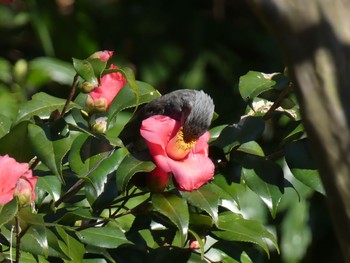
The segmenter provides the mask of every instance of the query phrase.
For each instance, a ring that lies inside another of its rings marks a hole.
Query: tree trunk
[[[304,124],[320,173],[326,191],[328,204],[333,223],[343,252],[344,261],[350,263],[350,126],[350,1],[346,0],[248,0],[252,7],[263,20],[278,40],[292,79],[296,85],[296,91],[300,105]]]

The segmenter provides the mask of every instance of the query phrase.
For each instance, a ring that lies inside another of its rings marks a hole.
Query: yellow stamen
[[[166,148],[167,155],[171,158],[175,160],[180,160],[186,157],[190,151],[195,145],[197,141],[198,140],[190,140],[189,142],[185,142],[184,139],[183,129],[181,128],[180,128],[176,135],[170,140]]]

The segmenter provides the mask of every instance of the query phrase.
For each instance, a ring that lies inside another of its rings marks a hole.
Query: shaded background
[[[151,0],[26,0],[16,0],[10,5],[0,4],[0,109],[2,113],[10,112],[9,107],[16,108],[17,104],[31,97],[34,92],[43,91],[62,98],[67,96],[72,78],[65,69],[71,67],[71,57],[84,58],[98,50],[114,50],[113,64],[130,66],[135,70],[137,79],[150,83],[163,93],[182,88],[203,89],[213,97],[219,117],[213,125],[238,122],[246,107],[238,92],[239,77],[251,70],[262,71],[267,73],[284,71],[283,63],[276,43],[248,7],[244,1],[206,0],[183,0],[173,1]],[[297,196],[293,195],[295,207],[281,205],[280,213],[274,221],[265,214],[263,221],[274,226],[281,241],[282,255],[273,252],[271,262],[340,262],[339,251],[329,220],[323,197],[319,194],[307,193],[300,209]],[[11,69],[12,74],[7,74],[7,69]]]

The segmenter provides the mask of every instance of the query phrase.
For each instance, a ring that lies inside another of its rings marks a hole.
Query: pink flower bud
[[[114,98],[122,88],[123,88],[127,81],[120,72],[115,72],[106,74],[101,78],[100,82],[100,86],[97,87],[90,92],[86,103],[89,109],[94,111],[102,112],[108,110]],[[117,68],[113,63],[110,67],[110,69],[115,69]]]
[[[105,50],[106,51],[100,51],[96,52],[89,57],[91,59],[99,59],[104,62],[107,62],[113,55],[113,51],[109,51]]]
[[[95,87],[96,89],[96,85],[95,85],[90,82],[84,81],[86,82],[81,83],[79,86],[79,87],[83,92],[87,93],[91,92]]]

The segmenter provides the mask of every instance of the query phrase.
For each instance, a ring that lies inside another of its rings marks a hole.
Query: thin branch
[[[290,86],[288,86],[288,87],[282,90],[282,91],[274,102],[273,104],[265,114],[264,113],[263,119],[266,120],[270,119],[272,114],[273,114],[275,110],[279,107],[281,102],[286,96],[288,94],[292,87]]]
[[[61,113],[61,117],[64,117],[65,114],[71,101],[72,101],[74,95],[76,91],[76,89],[78,85],[78,79],[79,75],[77,73],[74,77],[71,90],[69,95],[63,108]]]

